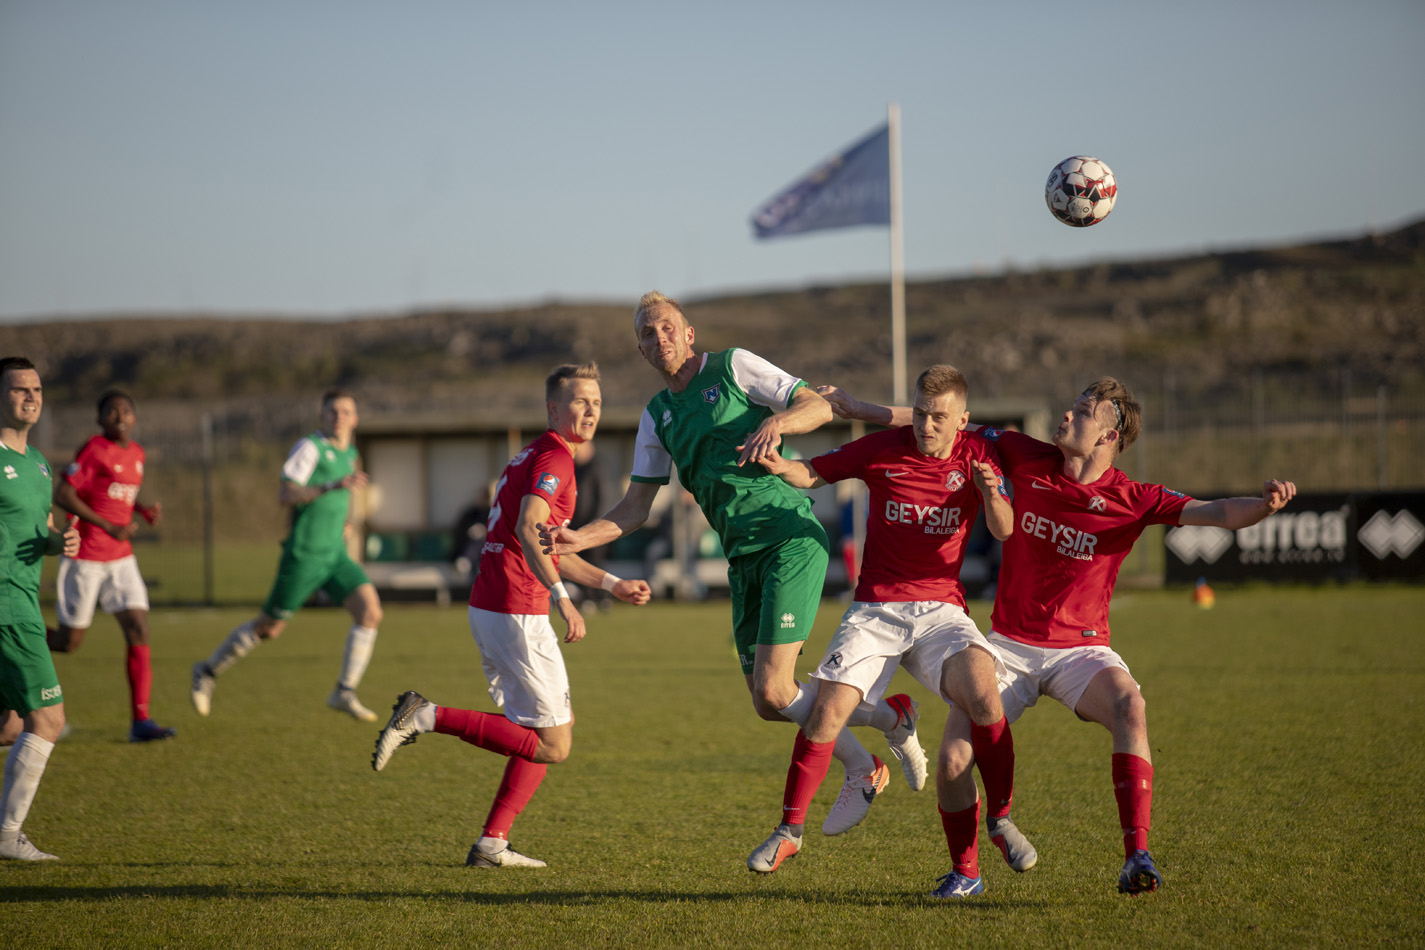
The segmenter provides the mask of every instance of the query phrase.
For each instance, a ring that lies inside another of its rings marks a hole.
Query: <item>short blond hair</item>
[[[948,364],[935,364],[921,373],[916,382],[915,390],[931,398],[950,392],[958,396],[965,401],[968,395],[968,386],[965,376],[955,367]]]
[[[681,306],[677,300],[667,296],[657,290],[652,290],[642,295],[635,310],[635,321],[646,312],[656,307],[668,307],[674,310],[686,324],[686,317]]]
[[[564,381],[571,379],[584,379],[599,382],[601,378],[596,362],[591,361],[583,364],[563,364],[555,368],[546,380],[546,401],[553,400],[557,394]]]
[[[1088,397],[1094,401],[1096,414],[1098,404],[1107,402],[1115,415],[1115,423],[1113,427],[1119,431],[1118,451],[1121,455],[1141,434],[1142,420],[1142,409],[1126,385],[1114,378],[1105,376],[1096,381],[1081,393],[1081,397]]]

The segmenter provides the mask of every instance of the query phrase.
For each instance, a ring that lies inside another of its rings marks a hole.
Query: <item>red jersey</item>
[[[145,453],[139,443],[131,441],[126,448],[99,434],[92,437],[79,451],[74,460],[63,472],[63,479],[74,487],[80,499],[104,519],[119,527],[132,522],[136,500],[143,480]],[[132,555],[132,543],[115,539],[98,526],[81,519],[77,525],[81,540],[77,560],[111,561]]]
[[[1177,524],[1181,509],[1191,498],[1163,487],[1134,481],[1113,467],[1092,484],[1080,485],[1063,474],[1063,455],[1057,447],[1018,433],[983,428],[979,432],[997,445],[1004,471],[1013,488],[1015,530],[1005,544],[992,616],[992,630],[1009,638],[1041,647],[1066,648],[1087,645],[1109,645],[1109,605],[1121,563],[1146,526],[1154,524]]]
[[[818,475],[829,483],[852,477],[865,481],[870,497],[863,564],[854,596],[858,602],[939,601],[965,607],[964,589],[959,579],[966,541],[981,505],[981,495],[974,482],[971,461],[984,460],[999,468],[993,445],[974,433],[959,433],[949,459],[936,459],[920,453],[911,425],[871,434],[809,461]]]
[[[487,523],[488,531],[481,555],[479,570],[469,601],[470,606],[499,613],[547,615],[550,609],[549,592],[528,566],[516,530],[522,500],[527,495],[538,495],[550,505],[550,523],[559,524],[572,517],[576,499],[573,456],[564,442],[552,430],[547,432],[527,446],[509,462],[496,486],[494,502]]]

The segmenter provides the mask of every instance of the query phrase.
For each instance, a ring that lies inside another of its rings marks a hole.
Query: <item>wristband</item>
[[[562,581],[558,581],[549,588],[551,603],[560,599],[570,599],[570,596]]]
[[[602,580],[601,585],[602,589],[606,591],[612,592],[615,586],[622,579],[607,571]]]
[[[47,536],[45,547],[45,554],[48,556],[53,556],[61,554],[64,549],[65,542],[63,533],[50,532]]]

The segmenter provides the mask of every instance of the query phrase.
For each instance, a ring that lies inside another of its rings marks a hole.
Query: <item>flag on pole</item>
[[[889,225],[891,220],[890,135],[889,122],[823,163],[764,203],[751,217],[756,237],[763,239],[822,229],[869,225]]]

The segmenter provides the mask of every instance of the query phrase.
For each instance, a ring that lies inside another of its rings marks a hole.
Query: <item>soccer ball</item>
[[[1104,219],[1112,210],[1116,201],[1117,187],[1115,177],[1107,164],[1096,158],[1085,156],[1075,156],[1064,160],[1054,167],[1046,183],[1045,198],[1047,206],[1056,219],[1072,227],[1088,227]]]

